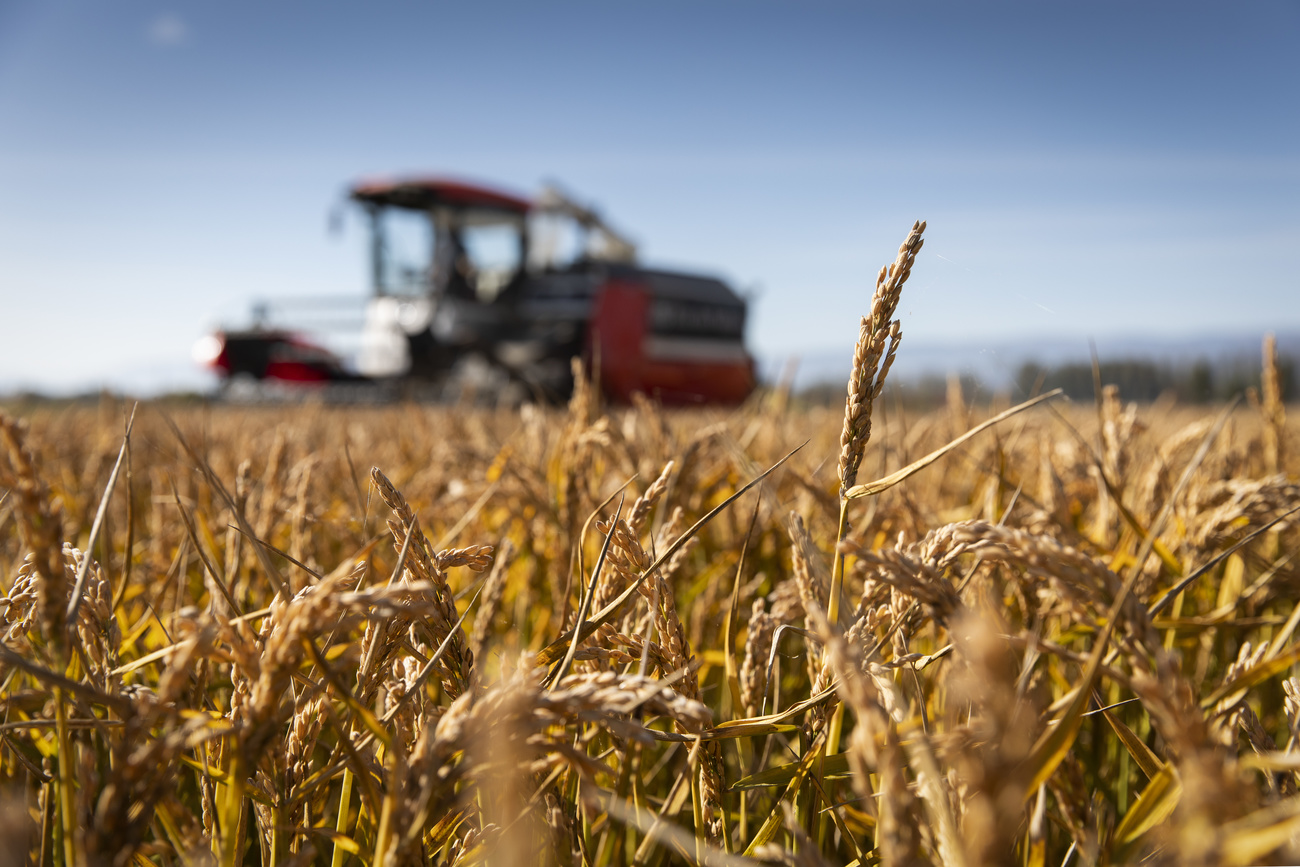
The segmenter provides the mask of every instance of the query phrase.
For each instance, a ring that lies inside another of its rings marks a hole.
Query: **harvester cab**
[[[314,357],[315,366],[302,367],[311,344],[286,332],[263,330],[218,333],[206,349],[214,367],[226,373],[276,378],[274,362],[257,370],[232,362],[235,348],[258,361],[284,354],[298,359],[294,379],[443,383],[471,362],[498,372],[536,398],[562,400],[572,389],[571,359],[581,357],[609,397],[626,402],[637,391],[672,404],[740,402],[754,387],[754,364],[744,345],[746,302],[721,281],[711,277],[647,269],[638,264],[636,246],[609,226],[598,214],[551,187],[533,200],[443,177],[360,182],[348,196],[365,213],[369,228],[371,291],[353,372],[333,359]]]

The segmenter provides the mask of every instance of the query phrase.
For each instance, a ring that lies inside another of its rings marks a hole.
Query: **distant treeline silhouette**
[[[1148,402],[1170,393],[1181,402],[1199,404],[1225,401],[1253,387],[1258,393],[1260,386],[1260,365],[1241,360],[1216,365],[1205,359],[1199,359],[1189,364],[1175,365],[1142,360],[1102,361],[1099,365],[1101,383],[1117,385],[1122,399]],[[1018,370],[1015,387],[1022,394],[1061,387],[1073,399],[1093,398],[1094,393],[1094,373],[1091,363],[1075,363],[1047,367],[1028,361]],[[1279,384],[1284,402],[1295,399],[1295,361],[1288,356],[1278,359]]]
[[[1183,364],[1161,363],[1145,360],[1101,361],[1099,367],[1101,384],[1118,386],[1121,399],[1148,403],[1169,394],[1182,403],[1203,404],[1225,401],[1250,389],[1260,390],[1260,364],[1243,358],[1216,365],[1205,358]],[[1094,399],[1094,377],[1092,363],[1080,362],[1048,366],[1031,361],[1023,364],[1016,373],[1011,389],[1013,397],[1021,398],[1060,387],[1071,399],[1090,400]],[[885,389],[909,407],[931,407],[946,401],[948,382],[943,376],[927,375],[910,379],[900,378]],[[833,405],[844,401],[844,384],[819,383],[799,391],[798,400],[807,405]],[[1297,398],[1296,363],[1290,355],[1278,358],[1279,383],[1283,401],[1290,402]],[[977,402],[989,399],[996,389],[968,374],[959,377],[964,400]]]

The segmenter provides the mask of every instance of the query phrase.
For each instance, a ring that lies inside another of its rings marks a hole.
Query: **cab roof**
[[[382,180],[364,181],[355,185],[350,193],[352,199],[365,203],[424,211],[440,206],[486,209],[520,215],[528,213],[534,205],[531,201],[493,188],[457,179],[434,176],[424,176]]]

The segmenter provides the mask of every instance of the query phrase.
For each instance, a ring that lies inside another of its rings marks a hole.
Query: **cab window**
[[[431,269],[434,247],[434,232],[427,213],[386,208],[376,214],[375,233],[376,277],[378,293],[388,295],[427,295],[431,288]]]
[[[509,223],[466,225],[462,231],[464,251],[472,271],[474,292],[482,302],[492,302],[512,280],[521,268],[521,245],[519,228]]]

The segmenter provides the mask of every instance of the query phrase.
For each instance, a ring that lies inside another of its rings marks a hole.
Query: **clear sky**
[[[217,319],[238,320],[254,297],[361,294],[367,286],[359,221],[331,237],[326,217],[352,179],[413,171],[454,173],[530,193],[551,178],[598,206],[639,243],[647,262],[715,271],[754,295],[749,340],[765,356],[851,346],[875,276],[917,217],[929,220],[928,241],[901,303],[905,341],[974,343],[1030,336],[1285,330],[1300,328],[1300,3],[984,3],[652,2],[301,3],[0,0],[0,390],[15,383],[60,389],[193,376],[188,348]]]

